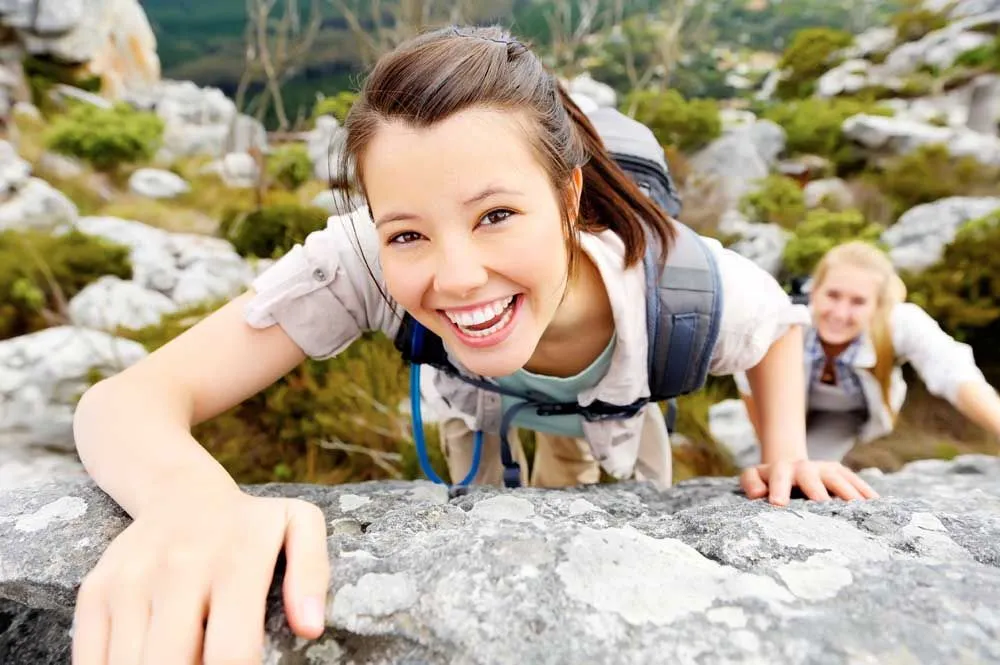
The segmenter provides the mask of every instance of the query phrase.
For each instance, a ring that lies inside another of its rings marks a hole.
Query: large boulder
[[[107,333],[70,326],[61,326],[0,341],[0,434],[15,434],[31,445],[72,449],[72,419],[76,401],[91,383],[95,375],[109,376],[121,371],[146,355],[145,349],[139,343],[113,337]]]
[[[701,663],[763,663],[810,664],[999,662],[1000,650],[1000,459],[969,456],[950,461],[917,462],[894,474],[864,473],[884,498],[867,502],[793,502],[786,509],[744,499],[732,478],[697,479],[661,493],[644,484],[601,485],[568,491],[477,489],[451,500],[443,487],[421,482],[376,482],[344,486],[272,485],[249,488],[256,495],[299,497],[315,502],[326,515],[331,576],[326,633],[314,642],[294,638],[284,625],[278,569],[269,598],[264,663],[291,662],[321,665],[591,663],[619,664]],[[0,599],[0,650],[20,648],[41,663],[63,662],[68,649],[68,624],[78,583],[129,520],[99,489],[81,481],[0,493]]]
[[[0,231],[11,229],[29,229],[52,230],[63,228],[75,222],[78,216],[78,208],[67,196],[39,178],[30,177],[26,180],[21,179],[16,167],[14,180],[21,183],[8,193],[8,200],[0,202]]]
[[[785,131],[779,125],[767,120],[759,120],[752,123],[743,124],[732,128],[693,156],[690,162],[694,181],[713,183],[724,199],[728,209],[735,209],[743,196],[753,190],[759,180],[765,178],[776,163],[779,155],[785,149],[787,139]]]
[[[36,0],[31,2],[9,0],[0,3],[0,26],[5,25],[14,29],[28,53],[72,65],[82,64],[85,72],[101,78],[103,95],[113,98],[120,98],[155,85],[160,80],[160,62],[157,54],[155,37],[145,13],[137,0]]]
[[[986,216],[1000,209],[1000,197],[950,197],[929,203],[916,206],[904,213],[896,223],[883,232],[881,239],[887,246],[893,263],[898,269],[921,271],[937,263],[942,257],[945,247],[953,241],[959,229],[967,223]]]
[[[848,138],[872,152],[887,155],[899,155],[911,152],[922,146],[938,144],[945,146],[953,157],[971,157],[988,166],[1000,166],[1000,138],[983,134],[964,127],[937,126],[912,119],[859,114],[845,119],[841,130]]]

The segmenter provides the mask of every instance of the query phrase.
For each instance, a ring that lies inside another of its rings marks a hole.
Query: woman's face
[[[822,282],[814,287],[810,300],[815,328],[821,340],[832,345],[848,344],[868,329],[872,321],[877,305],[877,298],[879,286],[879,277],[868,270],[847,265],[840,265],[829,268]]]
[[[565,288],[568,259],[558,200],[548,175],[530,147],[518,114],[471,108],[424,129],[397,122],[381,125],[363,157],[363,177],[380,241],[380,258],[388,293],[424,326],[436,333],[470,371],[487,376],[506,376],[525,365],[555,314]]]

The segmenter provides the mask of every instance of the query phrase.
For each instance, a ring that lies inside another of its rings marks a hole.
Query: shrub
[[[293,191],[312,178],[313,172],[312,164],[305,146],[298,144],[283,146],[277,149],[267,160],[268,170],[272,178],[285,188]]]
[[[949,332],[978,346],[993,346],[995,350],[997,336],[1000,332],[1000,212],[995,212],[987,217],[968,223],[957,233],[954,241],[946,247],[940,262],[919,274],[904,275],[910,292],[910,299],[922,307]]]
[[[308,234],[325,226],[329,216],[329,212],[317,207],[300,205],[296,203],[275,203],[250,212],[234,209],[227,212],[220,223],[220,234],[234,245],[237,252],[244,256],[255,256],[261,258],[272,258],[283,254],[296,244],[303,242]]]
[[[664,92],[646,91],[637,91],[630,94],[623,103],[623,110],[634,109],[634,118],[649,127],[657,138],[659,142],[665,146],[673,146],[685,152],[690,152],[702,147],[721,134],[722,126],[717,103],[713,100],[700,99],[686,100],[673,89]]]
[[[921,0],[907,0],[904,4],[904,8],[892,17],[891,24],[897,31],[898,39],[902,41],[917,41],[931,32],[946,27],[949,21],[945,12],[938,12],[922,7]]]
[[[1000,192],[1000,168],[987,166],[968,156],[952,157],[944,145],[925,145],[910,153],[893,159],[881,172],[873,172],[869,176],[880,190],[893,201],[895,218],[914,206],[957,195],[982,195]]]
[[[828,158],[836,164],[839,174],[864,162],[864,155],[843,136],[842,127],[846,119],[857,114],[892,115],[891,111],[877,106],[874,102],[849,98],[810,99],[779,104],[764,112],[764,117],[775,122],[784,128],[787,134],[787,151],[795,153],[814,154]]]
[[[54,85],[60,84],[70,85],[92,93],[99,93],[102,84],[99,76],[81,74],[81,67],[58,62],[43,56],[34,56],[30,55],[23,58],[22,65],[31,95],[32,101],[40,109],[46,112],[52,110],[53,106],[49,96],[50,91]]]
[[[803,190],[796,180],[783,175],[769,175],[760,182],[760,188],[744,196],[740,203],[740,208],[743,213],[755,221],[777,224],[785,228],[793,228],[806,217],[806,206]]]
[[[816,79],[837,64],[832,57],[837,52],[852,44],[854,39],[851,34],[841,30],[823,27],[799,29],[792,38],[779,63],[779,67],[784,73],[775,93],[782,99],[806,98],[813,93]]]
[[[883,229],[879,225],[868,222],[856,209],[839,212],[818,209],[809,211],[804,221],[796,227],[784,250],[783,261],[786,272],[793,276],[809,275],[823,255],[835,246],[851,240],[860,240],[880,245],[879,239]]]
[[[114,275],[124,279],[132,278],[128,249],[76,231],[56,236],[37,231],[7,231],[0,232],[0,339],[37,331],[50,325],[53,313],[59,311],[59,298],[70,299],[90,283],[104,275]]]
[[[960,54],[954,63],[954,67],[966,67],[976,69],[981,68],[986,68],[996,72],[1000,72],[1000,34],[992,42]]]
[[[340,123],[344,122],[350,110],[355,102],[358,98],[358,93],[350,91],[341,91],[332,96],[318,99],[314,106],[312,116],[314,120],[322,115],[330,115],[336,118]]]
[[[164,126],[163,121],[153,113],[135,111],[124,105],[117,105],[111,109],[103,109],[84,104],[75,104],[67,114],[55,120],[47,141],[48,147],[54,151],[83,159],[99,170],[112,170],[124,164],[147,161],[153,157],[161,142]]]

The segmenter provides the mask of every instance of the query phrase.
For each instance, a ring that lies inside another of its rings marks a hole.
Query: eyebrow
[[[462,206],[467,207],[473,204],[478,203],[491,197],[500,194],[519,196],[523,195],[522,192],[498,186],[491,186],[487,187],[478,193],[463,201]],[[375,222],[376,227],[386,223],[397,221],[407,221],[416,219],[418,216],[412,213],[404,212],[391,212],[379,217]]]

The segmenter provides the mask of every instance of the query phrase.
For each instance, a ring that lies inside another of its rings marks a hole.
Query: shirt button
[[[317,268],[313,271],[312,275],[315,280],[321,282],[325,280],[327,275],[325,271],[321,268]]]

